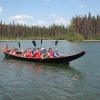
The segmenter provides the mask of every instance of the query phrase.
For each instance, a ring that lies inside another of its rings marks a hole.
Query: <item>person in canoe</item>
[[[27,57],[28,49],[28,47],[24,52],[24,57]]]
[[[37,48],[33,48],[32,53],[33,55],[35,53],[36,49]]]
[[[64,55],[59,53],[57,47],[53,53],[54,57],[63,57]]]
[[[3,52],[10,52],[11,50],[8,45],[7,43],[4,47],[3,45],[2,48]]]
[[[18,49],[15,49],[15,55],[18,56],[19,56]]]
[[[19,53],[18,51],[19,55],[19,56],[24,57],[24,50],[22,48]]]
[[[53,58],[54,57],[53,53],[52,48],[49,48],[48,53],[48,57]]]
[[[47,58],[49,57],[46,49],[43,49],[43,51],[41,57],[42,59]]]
[[[33,57],[33,55],[30,47],[27,52],[27,57],[29,58]]]
[[[8,53],[14,55],[15,53],[15,48],[14,50],[10,49],[12,50]]]
[[[38,49],[37,47],[33,55],[34,58],[41,58],[41,55],[39,47]]]

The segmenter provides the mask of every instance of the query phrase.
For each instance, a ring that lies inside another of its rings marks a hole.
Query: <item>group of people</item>
[[[18,51],[18,49],[13,49],[13,50],[8,47],[8,44],[5,44],[7,45],[2,47],[3,51],[3,52],[7,52],[13,55],[24,57],[33,58],[31,57],[38,58],[43,58],[41,59],[48,58],[60,57],[64,55],[58,53],[58,49],[56,48],[53,52],[51,47],[50,49],[49,47],[48,51],[44,48],[38,49],[40,48],[34,48],[32,51],[31,48],[27,48],[25,51],[23,50]]]

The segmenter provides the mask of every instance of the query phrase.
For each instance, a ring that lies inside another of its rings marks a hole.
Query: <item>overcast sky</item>
[[[3,20],[1,21],[7,23],[5,24],[13,23],[13,20],[15,24],[19,23],[20,24],[25,24],[31,26],[31,25],[44,26],[48,27],[49,26],[54,23],[58,25],[61,25],[61,23],[66,26],[70,24],[70,20],[74,17],[77,15],[75,14],[82,16],[80,15],[84,16],[86,13],[87,17],[89,12],[91,13],[91,16],[97,16],[97,14],[100,14],[100,0],[0,0],[0,20]]]

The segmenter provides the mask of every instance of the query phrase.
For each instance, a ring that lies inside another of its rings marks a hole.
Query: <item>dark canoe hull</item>
[[[23,57],[12,55],[6,52],[4,52],[6,58],[10,58],[15,59],[27,61],[37,62],[41,62],[52,63],[56,63],[65,64],[69,64],[70,61],[77,59],[84,55],[86,52],[85,50],[81,52],[80,53],[68,56],[66,56],[58,58],[47,58],[43,59],[39,58],[31,58]]]

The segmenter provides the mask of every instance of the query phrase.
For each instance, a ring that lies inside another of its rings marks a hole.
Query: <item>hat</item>
[[[45,48],[40,48],[43,50]]]
[[[57,47],[55,50],[56,51],[58,51]]]

